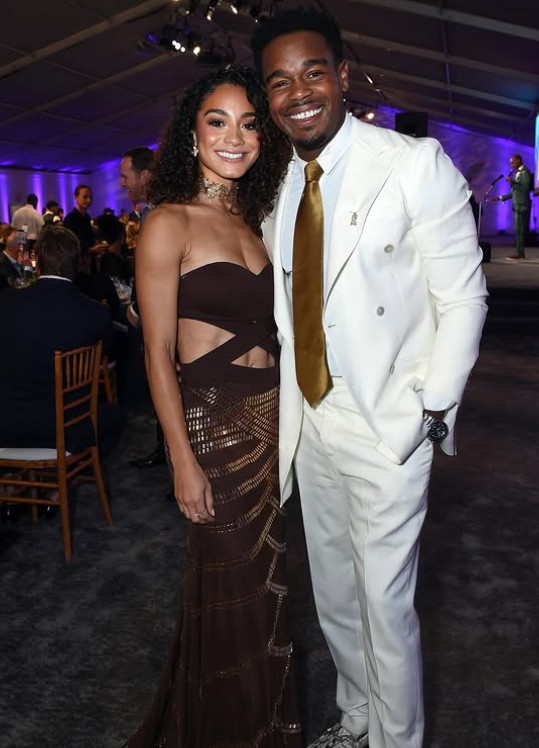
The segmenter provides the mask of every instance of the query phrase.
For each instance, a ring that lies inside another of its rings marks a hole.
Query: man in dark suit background
[[[130,149],[125,152],[120,165],[120,184],[133,202],[133,210],[128,219],[138,218],[142,225],[151,208],[147,201],[147,194],[152,171],[154,164],[154,153],[150,148],[142,146]],[[149,454],[130,460],[130,467],[149,468],[166,464],[163,430],[156,420],[156,444],[154,448]],[[127,312],[127,319],[134,330],[140,330],[140,321],[136,296],[136,283],[133,283],[131,302]],[[140,201],[146,202],[145,208],[141,211]]]
[[[54,351],[83,347],[103,339],[105,351],[110,344],[112,333],[112,321],[109,309],[84,295],[73,283],[80,261],[80,247],[78,239],[71,231],[60,225],[51,225],[44,228],[36,244],[36,251],[40,278],[27,289],[7,289],[0,294],[0,319],[7,321],[0,328],[0,446],[55,448]],[[123,426],[123,416],[116,406],[102,405],[99,414],[99,438],[102,457],[115,444]],[[79,430],[69,429],[67,433],[67,447],[71,452],[93,443],[94,435],[87,425]]]
[[[529,225],[531,206],[530,192],[533,188],[533,179],[530,171],[523,163],[521,155],[515,154],[510,157],[511,173],[505,178],[510,186],[510,192],[490,199],[489,201],[501,201],[512,200],[516,252],[505,259],[511,260],[525,260],[525,246],[529,229]]]

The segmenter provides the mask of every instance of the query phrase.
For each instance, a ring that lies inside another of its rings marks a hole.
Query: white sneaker
[[[339,723],[337,723],[327,730],[316,740],[309,745],[308,748],[368,748],[368,733],[358,736],[356,736],[351,733]]]

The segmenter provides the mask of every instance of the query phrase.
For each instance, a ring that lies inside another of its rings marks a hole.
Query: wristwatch
[[[427,437],[431,442],[436,443],[444,439],[448,434],[448,425],[442,420],[436,419],[426,411],[423,411],[423,420],[428,429]]]

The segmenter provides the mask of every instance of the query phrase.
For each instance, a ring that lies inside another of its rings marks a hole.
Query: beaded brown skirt
[[[292,659],[292,648],[287,617],[287,589],[285,571],[284,515],[279,505],[278,476],[278,388],[273,386],[254,393],[252,386],[237,384],[192,388],[182,385],[186,422],[192,448],[212,485],[216,516],[215,523],[205,525],[189,524],[184,599],[166,673],[146,720],[124,748],[271,748],[278,746],[300,747],[300,733]]]

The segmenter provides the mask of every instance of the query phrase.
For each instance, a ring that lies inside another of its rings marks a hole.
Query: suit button
[[[387,254],[389,254],[393,252],[394,250],[394,246],[391,244],[389,244],[384,247],[384,252]]]
[[[376,314],[379,316],[383,316],[385,313],[385,309],[383,306],[379,306],[376,310]]]

